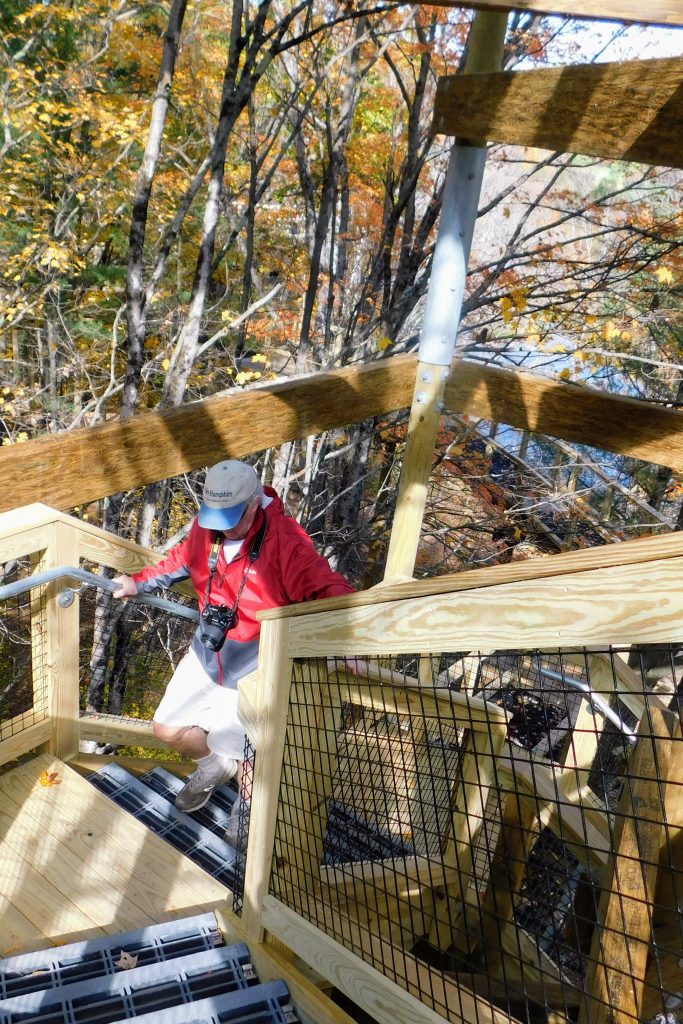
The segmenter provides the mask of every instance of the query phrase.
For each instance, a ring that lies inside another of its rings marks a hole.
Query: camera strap
[[[259,556],[261,552],[266,533],[267,519],[263,512],[263,521],[252,541],[248,555],[248,560],[244,569],[234,604],[231,610],[232,617],[236,614],[240,597],[245,586],[249,570]],[[221,533],[216,532],[208,558],[208,564],[209,574],[206,587],[205,602],[209,602],[210,591],[217,565],[220,551],[224,539]]]

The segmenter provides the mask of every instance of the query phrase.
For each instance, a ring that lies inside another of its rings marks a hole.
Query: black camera
[[[215,652],[219,651],[223,645],[228,631],[233,628],[237,620],[237,613],[235,609],[225,606],[207,604],[201,614],[200,623],[200,635],[201,643],[206,647]]]

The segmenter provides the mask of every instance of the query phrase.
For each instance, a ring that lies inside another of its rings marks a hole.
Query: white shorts
[[[235,686],[223,686],[211,681],[192,647],[178,665],[168,685],[164,695],[154,715],[154,720],[160,724],[171,727],[197,726],[207,732],[207,744],[210,750],[220,755],[240,760],[244,758],[245,734],[237,713],[238,694]]]

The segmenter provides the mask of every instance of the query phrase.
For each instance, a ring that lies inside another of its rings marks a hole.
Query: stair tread
[[[99,937],[24,954],[0,960],[0,998],[8,998],[50,987],[61,987],[67,984],[115,973],[123,969],[115,963],[121,959],[122,951],[137,957],[140,966],[222,946],[223,940],[214,913],[207,913],[114,935]]]
[[[249,951],[246,945],[241,943],[188,954],[177,958],[122,970],[117,973],[75,982],[54,988],[40,990],[0,1000],[0,1020],[7,1024],[17,1021],[28,1024],[61,1009],[66,1012],[66,1020],[70,1019],[71,1007],[78,1006],[81,1021],[86,1007],[97,1008],[98,1021],[111,1021],[132,1016],[131,1010],[136,1008],[153,1009],[157,1004],[149,1004],[149,999],[164,1000],[169,1005],[192,1001],[193,995],[204,998],[213,993],[205,991],[208,984],[217,993],[246,989],[258,984],[251,968]]]
[[[283,980],[262,983],[252,988],[176,1006],[164,1008],[163,1024],[222,1024],[225,1020],[225,1012],[230,1011],[230,1024],[285,1024],[294,1024],[299,1020],[291,1004],[289,990]],[[158,1024],[160,1014],[156,1010],[133,1018],[140,1024]],[[127,1018],[120,1018],[109,1024],[122,1024]]]
[[[117,765],[110,763],[88,777],[89,782],[153,831],[202,867],[216,879],[234,889],[236,851],[217,833],[196,820],[195,816],[179,811],[171,800],[161,795],[144,782]]]

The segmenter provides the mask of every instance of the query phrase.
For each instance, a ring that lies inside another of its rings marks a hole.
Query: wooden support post
[[[474,862],[474,847],[484,825],[486,807],[490,790],[496,779],[496,760],[505,742],[507,726],[490,722],[487,730],[470,730],[462,756],[461,775],[451,797],[452,823],[449,841],[443,856],[443,866],[456,872],[457,883],[448,891],[448,912],[433,923],[429,941],[445,950],[454,942],[461,949],[469,948],[477,944],[479,935],[463,934],[457,923],[463,921],[463,909],[468,900],[468,890]]]
[[[592,941],[585,983],[586,1000],[579,1017],[579,1024],[637,1024],[641,1017],[648,956],[652,939],[652,925],[659,860],[665,829],[661,794],[672,746],[673,715],[651,703],[641,721],[638,742],[628,765],[628,772],[617,810],[612,869],[600,901],[597,924]]]
[[[34,707],[39,715],[42,708],[51,721],[51,740],[43,746],[49,752],[65,760],[77,753],[79,748],[79,608],[77,599],[68,609],[60,607],[57,600],[59,592],[64,588],[64,582],[58,580],[47,585],[44,600],[38,593],[31,595],[32,619],[32,642],[34,685]],[[78,533],[65,523],[56,522],[45,528],[46,548],[35,571],[45,571],[62,566],[78,566]]]
[[[245,871],[242,923],[250,939],[260,943],[264,935],[261,922],[263,900],[268,891],[273,850],[292,671],[292,660],[289,655],[289,620],[277,619],[262,624],[257,683],[253,704],[259,723],[259,745],[256,752],[251,802],[248,852]]]

